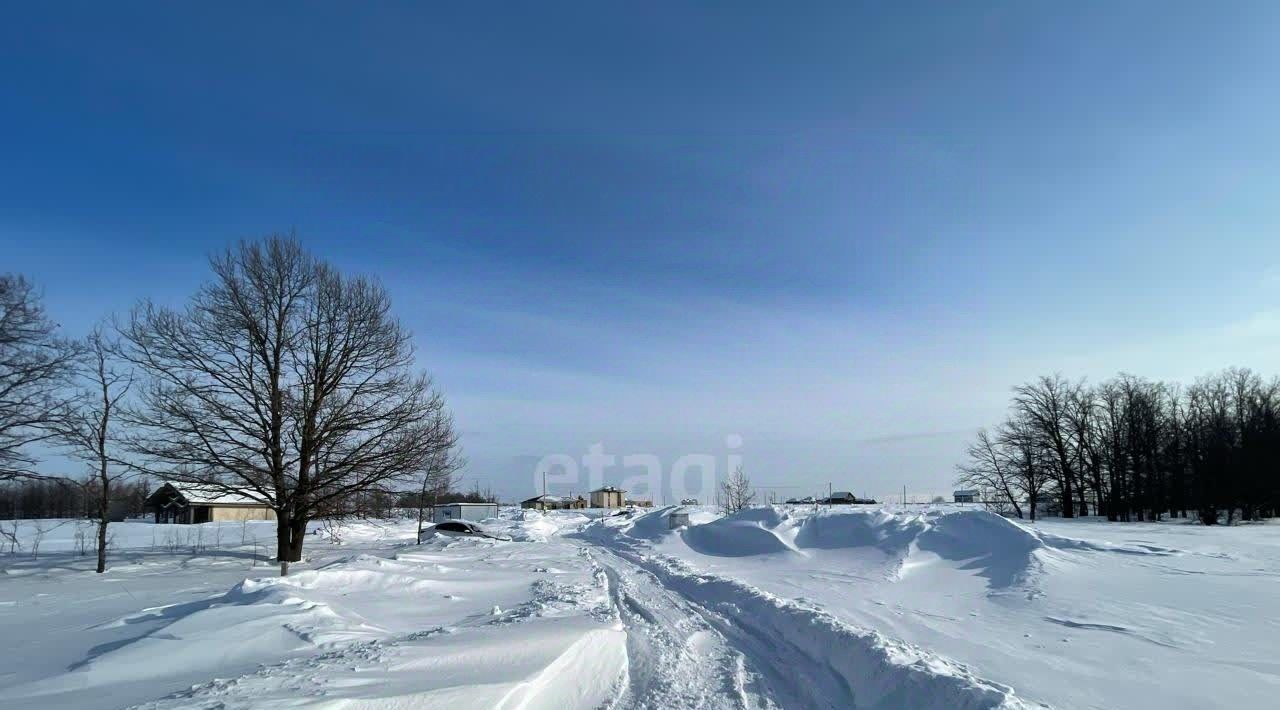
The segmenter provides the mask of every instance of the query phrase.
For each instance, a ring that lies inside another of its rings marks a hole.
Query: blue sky
[[[1280,372],[1280,254],[1279,7],[1272,3],[919,3],[684,6],[662,3],[333,5],[30,4],[0,10],[0,268],[25,273],[43,285],[50,310],[72,333],[144,296],[177,303],[205,276],[204,255],[238,238],[295,228],[311,249],[349,271],[379,275],[456,410],[475,480],[515,498],[534,489],[533,462],[550,453],[654,453],[668,466],[683,453],[726,455],[725,436],[741,434],[743,465],[758,483],[811,491],[829,482],[864,493],[947,491],[967,433],[1000,418],[1010,385],[1052,370],[1098,379],[1122,370],[1181,381],[1229,364]]]

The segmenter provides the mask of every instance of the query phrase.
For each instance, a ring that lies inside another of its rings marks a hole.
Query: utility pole
[[[903,489],[903,495],[902,499],[904,508],[905,508],[907,500],[906,495],[906,487],[904,484]]]

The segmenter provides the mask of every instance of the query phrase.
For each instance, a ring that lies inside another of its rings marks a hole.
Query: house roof
[[[613,486],[604,486],[604,487],[591,491],[591,493],[606,492],[610,492],[625,493],[625,491],[621,489],[617,488]]]
[[[257,494],[242,488],[234,488],[230,490],[220,487],[203,485],[194,483],[165,481],[153,496],[168,487],[174,490],[190,505],[267,506],[265,502],[257,498]]]
[[[571,499],[547,494],[543,494],[527,499],[521,502],[533,502],[537,501],[552,502],[560,502],[566,500],[573,500]]]
[[[831,494],[830,498],[853,498],[855,497],[853,493],[849,491],[836,491]]]
[[[442,503],[434,507],[468,506],[496,506],[499,504],[495,502],[455,502],[451,503]]]
[[[974,496],[976,497],[979,493],[979,491],[974,489],[963,489],[954,491],[953,496]]]

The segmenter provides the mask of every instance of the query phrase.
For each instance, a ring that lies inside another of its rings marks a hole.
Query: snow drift
[[[1046,533],[983,510],[931,509],[914,513],[868,508],[800,509],[761,507],[741,511],[706,523],[669,531],[666,519],[672,508],[660,509],[615,525],[618,533],[632,540],[662,543],[676,537],[697,554],[715,557],[746,557],[764,555],[808,555],[815,551],[882,555],[891,576],[900,580],[940,559],[982,577],[994,591],[1031,581],[1042,562],[1041,557],[1057,551],[1096,552],[1138,555],[1169,555],[1180,551],[1154,546],[1103,545]]]
[[[655,577],[663,587],[679,594],[765,678],[772,697],[786,707],[917,708],[1031,708],[1011,688],[980,678],[963,665],[913,645],[850,624],[804,601],[785,599],[734,579],[701,572],[682,560],[651,551],[677,539],[702,554],[729,557],[760,555],[805,556],[808,549],[872,548],[906,554],[923,540],[928,547],[965,553],[953,538],[966,532],[951,525],[938,532],[923,520],[900,521],[889,515],[795,516],[784,510],[762,507],[662,535],[656,520],[665,520],[666,511],[658,510],[625,526],[599,525],[585,533],[622,560]],[[1006,535],[1011,538],[996,545],[1028,549],[1017,528],[1002,530],[997,522],[985,521],[995,532],[988,531],[987,543]],[[983,526],[982,520],[959,523]]]

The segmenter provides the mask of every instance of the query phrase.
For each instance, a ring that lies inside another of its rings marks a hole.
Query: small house
[[[590,492],[590,506],[593,508],[619,508],[624,506],[624,495],[625,491],[612,486],[606,486]]]
[[[275,511],[261,499],[261,494],[242,488],[175,482],[165,482],[148,497],[145,504],[147,509],[152,512],[156,523],[194,524],[224,521],[276,520]]]
[[[956,490],[953,494],[954,503],[974,503],[978,502],[979,494],[978,490],[967,489],[965,490]]]
[[[580,496],[573,498],[548,495],[542,495],[522,501],[520,505],[522,509],[548,510],[584,509],[588,507],[588,501]]]
[[[497,503],[482,503],[461,502],[457,503],[442,504],[431,507],[430,519],[433,524],[450,520],[461,520],[478,521],[497,517],[499,507]]]

